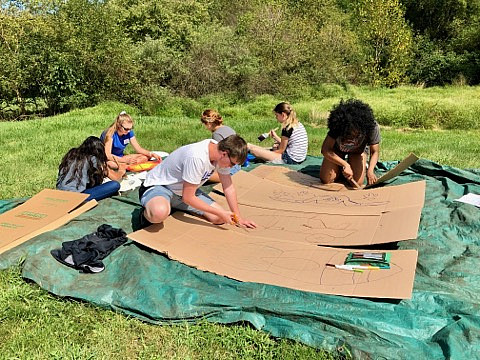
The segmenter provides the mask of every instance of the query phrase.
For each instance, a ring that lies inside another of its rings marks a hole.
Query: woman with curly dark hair
[[[359,100],[354,99],[350,99],[346,101],[342,101],[333,108],[328,119],[328,132],[322,146],[322,153],[324,157],[322,165],[320,169],[320,178],[322,182],[326,184],[331,183],[339,179],[341,175],[349,181],[355,184],[363,184],[366,173],[367,177],[367,184],[374,184],[377,180],[374,170],[379,158],[379,144],[381,140],[379,126],[374,117],[371,107]],[[366,169],[367,157],[369,156],[368,170]]]
[[[100,200],[113,195],[117,194],[120,188],[120,184],[116,181],[102,182],[108,173],[107,163],[107,159],[103,142],[98,137],[90,136],[78,147],[70,149],[63,158],[59,167],[56,189],[90,194],[87,200],[95,199]]]

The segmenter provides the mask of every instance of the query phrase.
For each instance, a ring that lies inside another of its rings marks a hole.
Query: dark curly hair
[[[349,99],[345,101],[342,99],[339,104],[333,107],[328,118],[328,129],[337,136],[346,137],[355,132],[361,134],[366,135],[375,128],[375,120],[373,112],[369,105],[357,99]]]
[[[102,184],[103,180],[107,173],[107,159],[103,142],[98,137],[90,136],[78,147],[70,149],[63,158],[59,166],[59,176],[63,177],[68,174],[70,167],[74,166],[70,177],[66,183],[76,182],[78,184],[85,162],[89,163],[87,172],[88,178],[87,188],[89,188]],[[96,163],[94,163],[94,158],[96,159]]]

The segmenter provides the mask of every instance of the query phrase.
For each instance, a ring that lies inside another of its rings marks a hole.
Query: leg
[[[248,149],[255,157],[266,160],[266,161],[281,160],[281,154],[273,152],[268,149],[255,145],[248,143]]]
[[[107,164],[108,172],[107,176],[112,180],[118,181],[122,179],[126,172],[126,164],[122,163],[117,163],[113,161],[108,161]]]
[[[90,195],[87,199],[87,201],[92,199],[99,200],[112,196],[117,194],[120,188],[120,184],[116,181],[109,181],[107,182],[85,190],[82,192]]]
[[[319,174],[321,182],[324,184],[329,184],[334,182],[338,179],[341,174],[341,167],[338,165],[328,160],[324,157],[323,160],[322,164],[320,168],[320,174]]]
[[[203,217],[213,224],[217,225],[224,224],[223,220],[214,214],[206,213],[190,206],[184,203],[179,196],[175,195],[172,199],[172,208],[174,208],[182,211],[187,212]],[[221,206],[214,202],[215,201],[211,198],[201,190],[197,188],[195,195],[201,200],[207,204],[218,209],[223,209]]]
[[[366,154],[367,153],[363,152],[360,154],[349,154],[348,157],[348,161],[352,169],[353,173],[353,179],[361,186],[364,182],[365,177],[366,173]]]
[[[146,162],[150,159],[146,156],[141,154],[130,154],[122,157],[122,161],[126,162],[128,164],[137,164]]]
[[[171,211],[171,200],[173,195],[174,195],[172,191],[161,185],[157,185],[147,189],[143,194],[141,198],[141,203],[144,208],[143,215],[149,222],[154,223],[160,223],[164,221],[169,215]]]

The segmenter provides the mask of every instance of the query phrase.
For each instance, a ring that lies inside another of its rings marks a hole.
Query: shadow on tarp
[[[473,206],[451,201],[469,192],[480,194],[480,176],[478,171],[463,170],[440,165],[426,160],[419,160],[416,164],[391,181],[386,186],[424,179],[427,183],[426,197],[417,239],[398,243],[399,249],[418,249],[419,255],[412,299],[396,302],[317,294],[263,284],[242,282],[194,269],[131,242],[119,248],[104,260],[106,270],[97,274],[82,274],[57,262],[50,254],[50,250],[60,247],[62,242],[77,239],[96,230],[99,225],[105,223],[122,228],[128,233],[138,228],[138,191],[134,190],[123,196],[100,201],[98,206],[57,230],[43,234],[0,256],[0,268],[4,269],[17,263],[24,256],[23,276],[36,282],[43,288],[59,296],[76,298],[157,324],[193,322],[203,319],[220,323],[233,323],[246,322],[277,337],[288,338],[316,347],[332,351],[348,348],[355,358],[390,359],[439,358],[480,358],[480,265],[480,209]],[[317,177],[321,158],[309,157],[303,165],[288,166]],[[0,212],[6,211],[22,202],[17,200],[1,200]],[[395,166],[397,162],[379,163],[382,173]]]

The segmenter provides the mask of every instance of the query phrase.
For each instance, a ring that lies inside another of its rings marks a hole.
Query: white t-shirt
[[[218,143],[212,139],[207,139],[202,141],[180,147],[174,151],[160,164],[148,172],[143,186],[162,185],[167,187],[180,197],[182,195],[183,185],[183,181],[200,186],[206,182],[216,169],[216,167],[210,162],[209,155],[209,143]],[[217,168],[217,171],[221,174],[229,174],[229,168]]]

